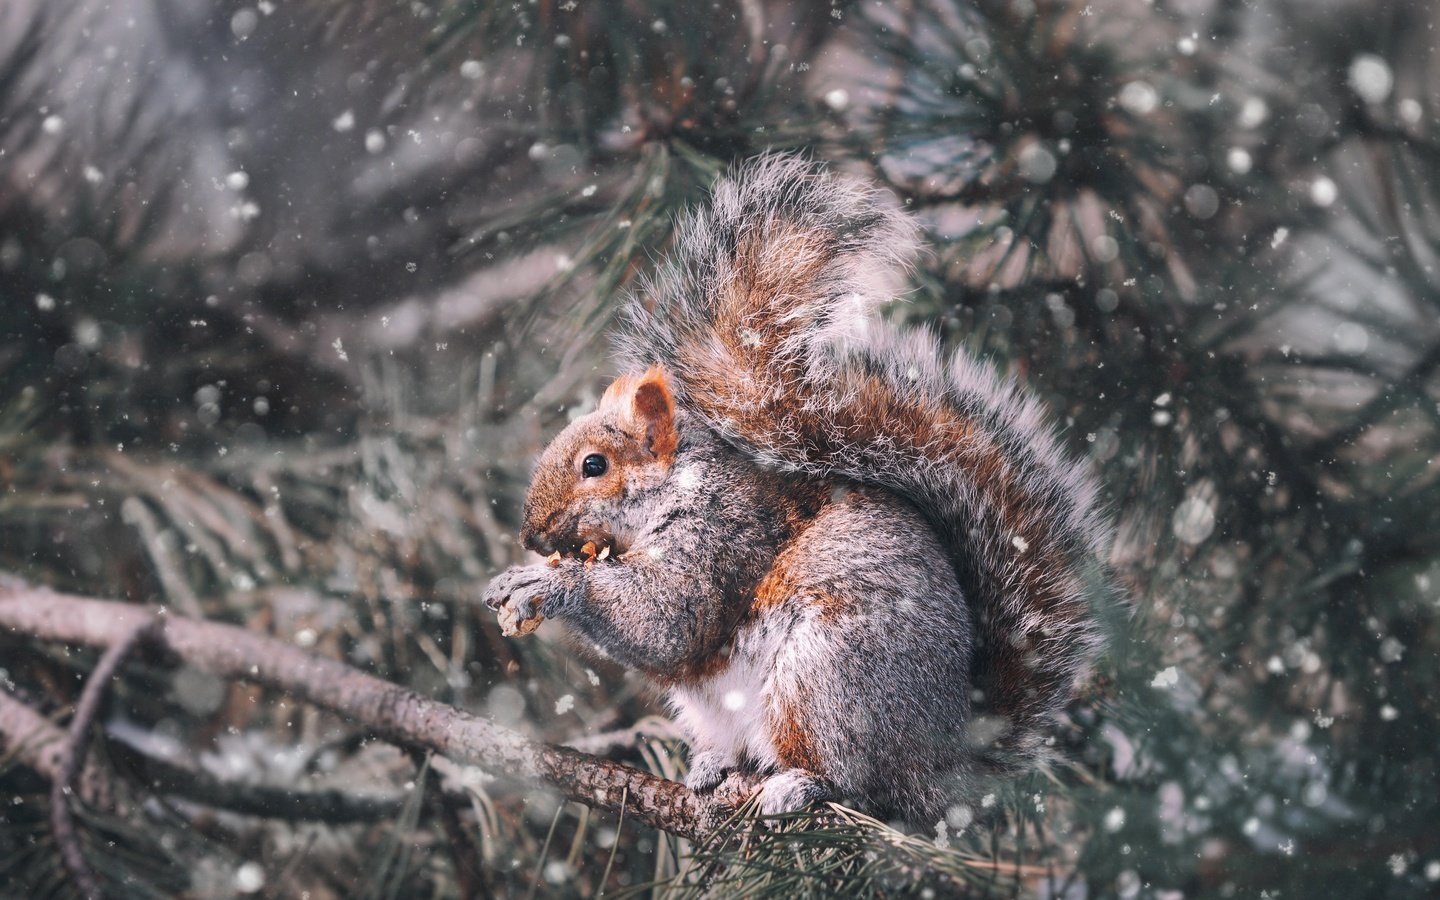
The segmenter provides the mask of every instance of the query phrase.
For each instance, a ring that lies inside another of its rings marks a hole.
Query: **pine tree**
[[[1434,4],[1401,0],[1037,0],[517,2],[12,2],[0,11],[0,570],[78,593],[152,603],[274,634],[553,742],[575,739],[671,778],[683,773],[683,744],[630,675],[576,661],[558,639],[507,642],[475,600],[486,578],[509,563],[529,462],[547,436],[594,402],[610,371],[603,332],[626,288],[665,250],[673,221],[733,163],[771,148],[807,153],[891,190],[922,220],[930,246],[896,315],[1021,375],[1065,422],[1068,443],[1101,469],[1120,528],[1114,557],[1128,592],[1100,670],[1057,728],[1055,763],[951,814],[939,834],[907,835],[848,811],[694,846],[540,792],[461,778],[485,879],[495,891],[590,896],[646,885],[680,894],[804,895],[992,892],[1062,896],[1429,896],[1439,883],[1440,697],[1440,158]],[[135,663],[111,693],[112,765],[176,748],[211,772],[274,786],[408,794],[368,822],[298,824],[162,799],[119,778],[123,802],[81,817],[84,847],[104,887],[122,896],[270,889],[286,894],[453,893],[463,887],[452,835],[421,801],[431,768],[326,716],[261,691]],[[41,896],[69,890],[49,825],[47,787],[0,739],[0,883]],[[57,718],[73,704],[94,656],[0,632],[0,692]]]

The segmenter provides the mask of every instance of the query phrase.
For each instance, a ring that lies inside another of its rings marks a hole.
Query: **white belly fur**
[[[752,761],[762,770],[779,767],[770,733],[771,679],[776,670],[776,659],[782,650],[789,630],[760,622],[751,624],[738,635],[727,668],[705,681],[673,688],[667,696],[677,722],[690,739],[693,751],[719,751],[736,762],[743,756]]]

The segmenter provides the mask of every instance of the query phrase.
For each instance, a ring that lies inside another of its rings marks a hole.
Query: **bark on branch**
[[[564,797],[600,809],[620,811],[658,829],[693,840],[703,839],[730,816],[743,797],[744,786],[732,783],[730,796],[701,797],[680,784],[614,762],[562,747],[535,742],[489,721],[359,671],[335,660],[314,656],[284,642],[232,626],[164,614],[156,624],[146,646],[164,662],[184,664],[219,677],[242,680],[280,690],[332,712],[377,735],[405,747],[428,749],[463,764],[478,766],[496,775],[551,785]],[[0,583],[0,628],[36,639],[105,648],[114,644],[157,613],[153,607],[79,597],[11,582]]]

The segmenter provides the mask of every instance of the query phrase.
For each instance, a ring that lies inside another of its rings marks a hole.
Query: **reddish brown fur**
[[[798,768],[817,774],[823,774],[823,766],[810,734],[798,714],[803,703],[780,698],[772,708],[770,717],[771,739],[778,761],[783,767]]]
[[[775,492],[774,501],[783,517],[786,537],[769,570],[756,586],[748,614],[754,615],[785,602],[795,594],[798,584],[794,574],[804,568],[804,542],[806,531],[829,503],[832,487],[829,483],[795,478],[785,480],[784,485]]]
[[[816,551],[807,546],[812,524],[825,504],[814,510],[797,510],[789,520],[793,535],[782,547],[770,569],[757,586],[749,612],[752,617],[797,598],[821,610],[822,618],[837,616],[851,609],[851,603],[826,592],[809,589],[801,583],[800,576],[813,566],[807,559],[808,554]],[[847,502],[864,502],[864,495],[856,493],[847,498]]]
[[[796,547],[798,542],[793,540],[788,543],[777,557],[773,566],[756,587],[755,596],[750,608],[751,614],[757,614],[781,604],[795,594],[796,584],[797,556]]]
[[[612,412],[629,425],[627,429],[657,458],[666,463],[672,462],[678,446],[678,434],[675,423],[675,399],[667,374],[660,366],[653,366],[641,375],[623,375],[615,379],[606,390],[599,405],[599,410]]]
[[[678,434],[675,423],[675,403],[673,393],[663,369],[656,365],[646,372],[635,387],[632,403],[634,414],[644,424],[646,440],[652,453],[666,464],[671,463],[678,448]]]
[[[575,509],[586,498],[615,499],[625,491],[629,474],[656,462],[666,466],[672,464],[678,444],[673,393],[663,370],[654,366],[644,374],[618,377],[607,389],[597,409],[591,415],[599,424],[611,426],[613,431],[600,427],[561,433],[545,453],[563,460],[563,464],[539,467],[527,498],[527,517],[524,533],[547,534],[552,523],[545,517]],[[604,477],[581,478],[580,463],[590,453],[601,453],[612,463]],[[608,543],[613,535],[583,534],[579,539]]]
[[[788,601],[796,595],[795,582],[789,574],[801,566],[799,545],[805,530],[827,505],[831,490],[829,483],[807,479],[778,476],[774,493],[768,499],[784,524],[784,541],[770,568],[754,587],[754,601],[742,609],[731,627],[737,631],[763,610]],[[666,687],[703,681],[722,673],[729,664],[733,643],[733,637],[712,654],[690,660],[678,670],[653,674],[656,680]],[[809,600],[838,609],[838,603],[825,604],[825,599],[810,596]]]
[[[985,519],[973,525],[1021,538],[1026,545],[1004,583],[981,588],[1027,599],[1023,605],[1043,611],[1050,628],[1081,624],[1087,615],[1083,606],[1070,600],[1079,594],[1056,575],[1070,571],[1063,549],[1049,544],[1042,502],[1019,484],[1001,448],[976,423],[940,403],[899,403],[892,389],[873,376],[849,373],[857,383],[832,385],[828,389],[851,399],[842,405],[828,405],[824,425],[842,433],[869,434],[883,433],[909,439],[911,453],[927,447],[959,448],[954,461],[978,485],[985,486],[992,507]],[[705,377],[716,370],[701,363],[687,368],[693,375],[690,390],[709,399],[723,415],[737,423],[742,433],[767,433],[772,423],[795,411],[778,403],[804,404],[809,398],[796,390],[797,383],[771,357],[768,371],[775,385],[788,381],[787,390],[769,391],[765,382],[752,382],[754,389],[745,393],[736,382],[721,382]],[[989,648],[989,682],[977,685],[990,699],[989,712],[1020,722],[1033,716],[1035,709],[1022,686],[1036,684],[1033,662],[1045,655],[1045,633],[1026,633],[1017,618],[1007,631],[1012,635],[1010,646]],[[821,461],[836,451],[826,441],[815,417],[800,415],[791,438],[807,457]],[[783,569],[767,583],[764,598],[756,597],[761,608],[785,599]],[[785,333],[785,325],[768,322],[751,323],[771,344]],[[692,344],[681,351],[699,357],[708,351]],[[746,355],[769,351],[752,347]]]
[[[776,321],[774,297],[801,296],[813,292],[813,284],[822,268],[831,260],[825,235],[803,231],[788,223],[771,221],[760,232],[749,234],[736,249],[736,271],[750,278],[729,286],[730,297],[718,305],[714,335],[725,342],[728,355],[771,364],[777,359],[778,345],[798,326]],[[736,345],[735,336],[751,337]]]

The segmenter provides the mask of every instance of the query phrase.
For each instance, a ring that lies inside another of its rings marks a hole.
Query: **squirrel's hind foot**
[[[827,783],[804,769],[794,768],[781,771],[767,778],[761,786],[759,798],[760,814],[766,817],[798,812],[814,804],[831,798],[834,794]]]

